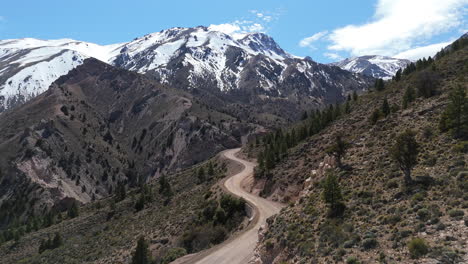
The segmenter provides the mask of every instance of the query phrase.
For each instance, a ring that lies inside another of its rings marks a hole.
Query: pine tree
[[[169,182],[164,175],[162,175],[159,180],[159,193],[167,197],[168,198],[172,196],[172,192],[170,183]]]
[[[403,98],[402,108],[405,109],[407,108],[409,103],[413,102],[415,99],[415,93],[414,89],[410,86],[406,88]]]
[[[374,86],[377,91],[381,91],[384,90],[385,86],[383,79],[380,78],[376,80]]]
[[[124,183],[123,182],[119,182],[117,186],[115,194],[115,198],[116,202],[118,202],[124,200],[126,197],[126,188]]]
[[[207,172],[209,176],[213,176],[214,174],[214,167],[211,161],[210,163],[209,161],[208,166],[208,170]]]
[[[341,116],[341,106],[337,103],[334,108],[333,120],[335,120]]]
[[[353,91],[353,101],[357,101],[358,99],[358,95],[356,91]]]
[[[338,216],[342,214],[344,209],[343,198],[340,185],[339,184],[338,179],[334,173],[328,171],[323,187],[322,199],[329,205],[330,210],[329,215],[333,217]]]
[[[143,208],[144,210],[145,202],[145,197],[144,193],[140,193],[140,195],[138,199],[135,203],[135,209],[137,212],[142,210]]]
[[[394,78],[396,82],[399,82],[401,79],[402,70],[400,68],[396,73]]]
[[[203,183],[205,180],[205,172],[203,167],[204,166],[200,167],[197,173],[197,178],[198,176],[199,183]]]
[[[462,85],[458,85],[454,87],[450,93],[449,98],[450,101],[446,109],[443,114],[441,119],[439,125],[442,131],[453,129],[453,133],[455,137],[468,137],[468,99],[466,96],[466,92]]]
[[[141,236],[138,241],[137,244],[135,251],[132,258],[132,264],[150,264],[151,262],[150,256],[148,248],[148,245],[143,236]]]
[[[78,216],[79,216],[79,210],[78,203],[77,201],[73,201],[72,205],[69,207],[71,208],[69,208],[67,213],[70,218],[74,218]]]
[[[57,248],[61,246],[63,243],[62,237],[61,236],[59,232],[56,232],[52,242],[52,246],[53,248]]]
[[[348,101],[350,100],[346,101],[345,105],[345,109],[344,110],[346,114],[350,113],[351,112],[350,101]]]
[[[341,135],[336,135],[334,144],[333,144],[327,149],[327,153],[328,153],[334,156],[337,162],[338,167],[342,167],[342,165],[341,161],[344,156],[345,155],[347,150],[349,147],[349,143],[343,140]]]
[[[387,98],[385,98],[382,105],[382,109],[381,111],[385,117],[389,115],[391,111]]]
[[[371,115],[369,119],[369,121],[371,125],[375,125],[379,119],[381,115],[381,113],[379,109],[375,109]]]
[[[411,171],[415,165],[416,166],[418,162],[417,158],[419,153],[419,145],[415,138],[415,131],[407,130],[398,136],[394,145],[391,149],[390,153],[392,157],[400,167],[404,174],[404,178],[406,185],[412,184]]]

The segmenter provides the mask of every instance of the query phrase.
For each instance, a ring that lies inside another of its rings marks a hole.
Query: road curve
[[[186,264],[190,263],[203,264],[245,264],[252,258],[255,247],[258,241],[258,232],[260,227],[265,224],[267,218],[279,212],[283,206],[282,204],[270,201],[252,194],[246,191],[242,187],[242,182],[249,177],[253,177],[254,163],[241,159],[235,156],[240,150],[240,148],[223,151],[221,154],[226,158],[242,164],[244,167],[242,171],[230,177],[224,182],[224,186],[227,191],[237,196],[242,197],[252,206],[256,214],[248,228],[237,236],[211,249],[199,253],[186,256],[173,262],[172,264]]]

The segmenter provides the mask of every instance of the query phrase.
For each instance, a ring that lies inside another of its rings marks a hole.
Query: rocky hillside
[[[404,59],[400,59],[383,56],[372,55],[370,56],[359,56],[361,57],[348,58],[339,62],[333,63],[331,64],[352,72],[359,73],[376,78],[379,78],[387,80],[392,78],[396,73],[400,69],[405,68],[411,61]]]
[[[277,136],[252,144],[251,151],[259,148],[264,151],[260,165],[273,168],[262,174],[257,173],[257,183],[254,190],[261,190],[261,194],[272,199],[289,202],[289,206],[277,216],[269,220],[269,226],[261,235],[261,241],[256,253],[257,263],[468,263],[468,253],[466,249],[468,233],[467,146],[468,105],[466,96],[468,67],[468,47],[464,41],[448,52],[438,55],[435,61],[406,72],[399,81],[386,82],[384,89],[349,101],[343,114],[319,132],[312,121],[305,121],[306,127],[312,129],[312,135],[285,152],[292,134],[282,131],[289,136]],[[412,183],[404,182],[403,173],[394,158],[397,137],[409,129],[414,132],[417,147],[407,148],[416,152],[416,159],[407,159],[412,165]],[[460,120],[461,133],[454,126],[457,121],[448,121],[455,108],[466,112]],[[282,142],[275,139],[287,138],[284,145],[275,151],[270,142]],[[311,115],[313,120],[324,120],[327,116],[327,111]],[[465,106],[454,108],[454,102],[462,102]],[[302,125],[298,125],[294,130],[300,133]],[[458,89],[458,98],[453,94]]]
[[[119,183],[129,186],[135,186],[166,173],[191,166],[207,159],[224,149],[240,146],[244,137],[255,131],[259,127],[238,120],[231,116],[213,110],[189,94],[157,83],[139,74],[110,66],[95,59],[86,59],[83,64],[55,82],[48,91],[13,111],[7,111],[0,116],[0,152],[4,158],[0,160],[0,193],[2,226],[18,221],[22,221],[33,215],[41,215],[54,206],[58,211],[68,208],[72,199],[85,203],[113,194]]]
[[[82,206],[73,214],[58,211],[52,212],[46,218],[36,217],[31,218],[23,225],[19,224],[7,230],[0,231],[0,258],[3,263],[110,263],[130,263],[137,242],[141,236],[146,238],[150,254],[156,263],[167,264],[176,258],[186,254],[196,252],[221,242],[248,224],[243,208],[231,208],[229,202],[238,201],[232,197],[224,195],[216,182],[228,175],[238,172],[241,168],[221,158],[216,157],[207,162],[174,174],[170,173],[165,176],[166,181],[159,180],[137,188],[119,190],[111,197]],[[227,218],[214,217],[216,211],[226,212]],[[199,177],[201,167],[205,172],[203,179]],[[48,240],[56,242],[48,244]]]
[[[23,103],[47,90],[52,82],[72,69],[83,63],[83,59],[92,57],[121,68],[145,74],[162,83],[189,91],[193,94],[203,93],[207,103],[219,109],[227,99],[239,103],[243,106],[265,104],[265,98],[275,101],[265,105],[266,109],[282,104],[287,111],[279,111],[286,119],[290,118],[297,119],[302,109],[294,105],[301,103],[304,107],[320,106],[340,100],[353,91],[365,91],[372,82],[371,78],[348,72],[335,67],[317,63],[308,58],[296,57],[282,50],[272,38],[262,33],[256,33],[232,36],[204,27],[194,28],[174,28],[146,35],[129,42],[104,46],[68,39],[47,41],[32,39],[4,40],[0,42],[0,111]],[[232,113],[237,109],[223,109]]]

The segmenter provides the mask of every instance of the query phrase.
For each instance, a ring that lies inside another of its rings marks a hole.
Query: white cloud
[[[343,57],[336,53],[324,53],[323,55],[333,60],[342,60],[343,58]]]
[[[241,21],[237,20],[231,23],[227,23],[216,25],[210,25],[209,28],[210,30],[222,32],[231,36],[237,39],[243,38],[246,34],[256,32],[260,32],[264,33],[266,30],[264,26],[258,23],[253,22],[251,21],[245,20]]]
[[[235,23],[227,23],[216,25],[210,25],[209,28],[210,30],[222,32],[229,35],[230,34],[240,31],[241,29],[237,22],[233,22]]]
[[[350,52],[353,56],[377,54],[382,55],[391,55],[400,54],[404,51],[415,54],[414,47],[422,45],[432,37],[438,34],[450,31],[459,26],[463,25],[464,16],[467,12],[465,7],[468,3],[468,0],[394,0],[378,0],[376,9],[373,20],[367,24],[359,25],[349,25],[335,30],[328,36],[332,44],[327,49],[334,51],[345,51]]]
[[[315,34],[309,37],[303,39],[299,42],[299,46],[304,47],[312,47],[313,49],[312,43],[313,43],[319,40],[324,37],[324,36],[328,34],[328,31],[323,31],[321,32],[315,33]]]
[[[256,19],[260,20],[264,22],[269,23],[273,21],[273,20],[277,20],[280,17],[281,13],[279,10],[273,11],[275,12],[269,12],[271,11],[264,12],[256,10],[249,10],[249,14],[250,13],[256,17]]]
[[[413,60],[417,60],[421,58],[426,57],[426,58],[430,56],[432,57],[439,51],[453,42],[451,41],[447,42],[445,42],[428,45],[429,46],[418,47],[408,50],[405,51],[395,55],[392,57],[399,58]]]

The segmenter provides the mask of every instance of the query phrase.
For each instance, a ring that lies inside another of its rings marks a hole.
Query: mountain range
[[[0,41],[0,111],[25,102],[47,90],[52,82],[80,64],[87,58],[95,58],[111,65],[145,74],[158,81],[175,87],[193,91],[201,90],[208,91],[216,97],[234,97],[244,102],[250,102],[259,96],[303,100],[309,105],[322,105],[341,100],[348,92],[365,90],[371,79],[366,77],[343,71],[335,67],[314,62],[309,58],[296,57],[286,52],[270,37],[261,33],[256,33],[232,36],[204,27],[194,28],[173,28],[141,37],[129,42],[103,46],[91,43],[68,39],[54,40],[21,39]]]
[[[352,72],[359,73],[376,78],[380,78],[386,80],[391,79],[396,73],[400,69],[404,68],[412,62],[410,60],[394,58],[385,56],[373,55],[368,56],[364,56],[349,58],[331,64]]]

